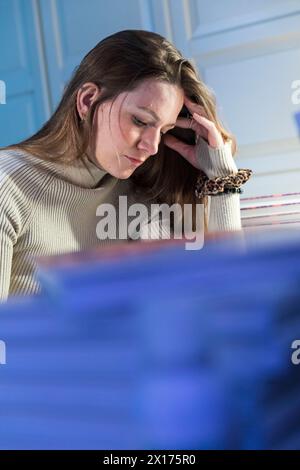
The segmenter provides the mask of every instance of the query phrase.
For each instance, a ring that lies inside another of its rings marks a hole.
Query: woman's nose
[[[158,151],[159,144],[161,139],[161,136],[159,131],[154,129],[150,129],[148,130],[143,132],[143,133],[139,142],[138,147],[141,151],[142,150],[150,155],[155,155]],[[148,132],[151,131],[153,132]]]

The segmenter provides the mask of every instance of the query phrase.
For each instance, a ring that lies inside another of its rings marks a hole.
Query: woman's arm
[[[208,232],[225,231],[236,231],[241,229],[240,206],[240,201],[239,194],[234,193],[209,196],[209,207]],[[216,148],[212,147],[200,136],[197,143],[197,158],[199,166],[209,179],[236,174],[238,170],[232,156],[230,141]]]
[[[24,196],[25,190],[19,188],[19,182],[20,178],[25,184],[27,180],[22,174],[21,169],[24,165],[24,160],[17,154],[15,159],[12,152],[0,152],[0,302],[7,299],[10,289],[13,254],[14,249],[23,226],[23,220],[28,214],[32,213],[31,208],[26,202]]]
[[[221,195],[209,196],[208,219],[208,232],[237,231],[241,230],[240,206],[239,193],[230,193]],[[211,147],[204,138],[199,137],[197,144],[196,158],[198,167],[211,179],[237,173],[237,168],[232,155],[230,141],[217,148]],[[154,216],[150,222],[144,224],[141,228],[141,238],[146,240],[153,239],[170,238],[172,237],[169,225],[169,220],[160,223],[158,217]],[[205,228],[203,223],[202,229]]]
[[[208,119],[207,115],[203,107],[190,101],[186,96],[184,102],[191,114],[192,118],[179,117],[177,121],[178,126],[184,128],[190,128],[194,130],[197,137],[197,143],[193,145],[186,144],[170,134],[165,136],[165,144],[172,148],[182,155],[191,165],[205,173],[209,180],[218,177],[223,177],[236,174],[238,171],[232,155],[231,145],[231,141],[224,143],[222,135],[212,120]],[[219,195],[209,196],[209,203],[208,231],[236,231],[241,229],[239,193],[228,193]]]
[[[15,243],[17,238],[13,223],[12,218],[6,206],[7,200],[2,197],[0,205],[0,302],[6,300],[8,296],[10,284],[13,253],[13,247]]]
[[[203,106],[193,103],[185,96],[184,103],[193,118],[179,117],[176,122],[176,126],[183,128],[194,130],[196,137],[196,143],[192,144],[187,143],[170,134],[165,135],[164,140],[164,144],[176,151],[186,159],[190,164],[204,173],[209,180],[236,175],[238,171],[232,155],[231,141],[224,142],[223,137],[221,133],[214,122],[208,118]],[[209,196],[209,202],[208,231],[212,232],[221,231],[241,231],[240,205],[239,192],[229,192],[225,194],[220,191],[217,195]],[[151,226],[155,238],[169,237],[170,233],[168,226],[162,227],[156,217],[155,220],[148,221],[143,227],[145,233],[142,233],[142,238],[152,238],[149,234],[149,229]],[[243,180],[246,181],[249,177],[250,170],[244,170],[245,176],[239,174],[233,184],[239,186]],[[219,184],[228,184],[228,179],[222,182],[209,181],[207,194],[211,194],[210,188],[216,186],[219,192]],[[204,187],[203,188],[203,194],[205,194]]]

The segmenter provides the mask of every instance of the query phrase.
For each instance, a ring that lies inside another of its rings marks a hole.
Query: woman
[[[105,207],[119,208],[121,197],[127,197],[127,206],[143,202],[148,208],[150,203],[178,204],[182,208],[189,204],[193,209],[192,220],[195,228],[198,205],[206,203],[207,195],[219,194],[211,198],[207,230],[239,230],[241,226],[239,208],[239,186],[250,176],[239,174],[231,154],[235,151],[234,139],[221,125],[216,115],[215,101],[210,91],[200,79],[191,63],[183,57],[175,47],[158,34],[139,30],[125,30],[105,38],[88,53],[74,73],[55,112],[46,124],[34,135],[18,144],[7,147],[0,152],[0,299],[6,299],[8,295],[37,293],[39,286],[34,274],[35,268],[34,257],[75,251],[121,238],[132,239],[155,238],[171,236],[178,221],[168,226],[153,213],[133,224],[120,218],[116,209],[116,220],[105,221],[107,226],[112,222],[114,229],[110,234],[99,221]]]

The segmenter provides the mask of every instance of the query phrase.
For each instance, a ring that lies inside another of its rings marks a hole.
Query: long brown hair
[[[6,149],[16,148],[24,150],[44,160],[68,162],[83,158],[91,138],[95,113],[100,105],[106,101],[115,99],[120,93],[134,90],[143,80],[151,78],[181,87],[188,98],[204,107],[208,118],[213,121],[225,140],[231,139],[234,153],[235,153],[235,138],[223,128],[217,116],[216,109],[216,101],[213,93],[203,82],[191,62],[183,57],[179,50],[159,34],[142,30],[123,30],[103,39],[86,55],[74,72],[66,87],[61,100],[55,112],[37,133],[17,144],[6,147]],[[150,158],[132,174],[131,178],[137,191],[141,188],[146,198],[170,204],[177,202],[182,205],[186,203],[195,204],[201,202],[194,194],[194,187],[199,171],[175,151],[165,146],[162,139],[159,148],[157,158]],[[76,99],[78,91],[87,82],[92,82],[105,91],[91,105],[86,121],[83,126],[77,110]],[[191,142],[191,130],[177,129],[182,139]]]

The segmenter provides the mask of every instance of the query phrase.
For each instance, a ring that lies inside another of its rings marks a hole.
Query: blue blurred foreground
[[[300,241],[298,232],[275,231],[248,235],[245,241],[236,236],[219,242],[210,241],[202,251],[185,251],[182,245],[157,245],[157,249],[133,252],[130,256],[102,257],[96,254],[76,255],[59,263],[41,265],[39,275],[44,287],[44,295],[25,299],[15,299],[0,307],[0,338],[6,344],[6,364],[0,365],[0,449],[283,449],[300,448],[300,367],[292,363],[292,342],[300,337]]]

